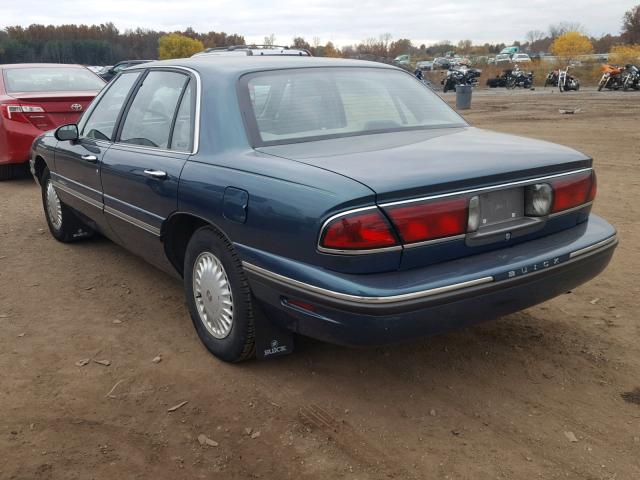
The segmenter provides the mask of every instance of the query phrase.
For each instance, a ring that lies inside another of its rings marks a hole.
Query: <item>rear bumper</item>
[[[6,121],[5,119],[0,135],[4,137],[4,142],[0,142],[0,151],[0,164],[23,164],[29,161],[30,156],[31,146],[35,138],[42,134],[43,132],[29,124]]]
[[[573,229],[505,249],[415,270],[374,275],[347,275],[321,271],[313,283],[307,275],[286,275],[247,260],[243,262],[254,294],[261,302],[271,319],[279,324],[302,334],[334,343],[352,345],[372,345],[398,342],[425,335],[435,334],[518,311],[557,296],[593,278],[607,266],[618,243],[612,226],[593,214],[588,221]],[[313,312],[292,304],[291,300],[313,304]]]

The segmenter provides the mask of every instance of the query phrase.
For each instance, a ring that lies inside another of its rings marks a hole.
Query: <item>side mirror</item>
[[[78,140],[79,136],[78,128],[76,124],[69,124],[58,127],[55,131],[54,135],[57,140],[62,141],[73,141]]]

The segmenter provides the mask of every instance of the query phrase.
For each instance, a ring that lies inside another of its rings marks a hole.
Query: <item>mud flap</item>
[[[261,360],[291,354],[294,349],[294,336],[292,332],[275,324],[269,319],[255,301],[254,303],[254,320],[255,334],[256,358]]]

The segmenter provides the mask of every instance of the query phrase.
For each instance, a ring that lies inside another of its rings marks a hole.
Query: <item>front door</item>
[[[123,75],[98,97],[79,125],[80,138],[75,141],[59,141],[55,152],[54,167],[51,176],[60,196],[63,201],[95,222],[100,230],[108,234],[108,229],[102,213],[103,203],[100,170],[105,152],[111,147],[116,125],[127,98],[141,72]]]
[[[134,96],[125,110],[115,142],[104,157],[101,170],[104,204],[107,221],[126,247],[155,265],[170,271],[174,270],[167,260],[160,238],[162,224],[177,208],[178,183],[182,169],[193,149],[193,134],[195,98],[195,82],[187,72],[163,69],[150,69],[140,83]]]

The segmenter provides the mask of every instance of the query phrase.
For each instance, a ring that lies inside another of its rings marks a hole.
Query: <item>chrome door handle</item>
[[[164,171],[149,169],[144,169],[144,174],[153,178],[159,179],[163,179],[167,178],[167,173]]]
[[[87,161],[91,163],[95,163],[97,162],[97,158],[95,155],[91,155],[87,154],[88,155],[83,155],[82,154],[81,159]]]

